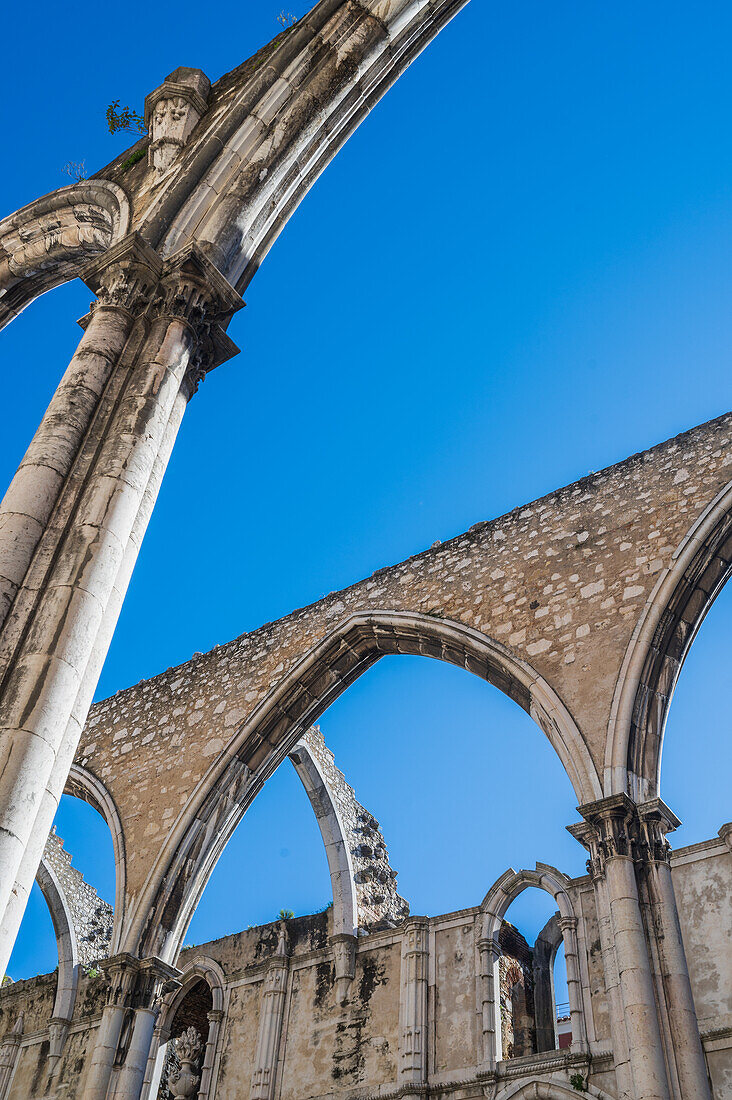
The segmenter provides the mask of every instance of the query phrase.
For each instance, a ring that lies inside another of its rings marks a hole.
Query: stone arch
[[[114,928],[109,954],[114,954],[118,951],[123,929],[126,892],[126,865],[125,842],[121,819],[114,800],[104,784],[90,771],[77,763],[73,763],[70,769],[64,792],[89,803],[105,820],[112,836],[115,870]]]
[[[396,874],[391,868],[383,836],[377,821],[358,801],[353,790],[337,767],[318,727],[311,727],[290,752],[289,757],[305,789],[316,817],[325,848],[332,888],[332,936],[352,936],[384,926],[398,924],[408,915],[409,907],[396,891]],[[374,900],[374,884],[378,884],[379,900]]]
[[[303,733],[347,687],[383,656],[399,654],[426,656],[460,666],[496,686],[526,710],[542,729],[560,757],[580,802],[598,798],[601,788],[589,751],[572,716],[549,684],[511,651],[470,626],[421,613],[373,610],[350,615],[298,662],[284,678],[262,701],[202,781],[174,830],[150,877],[128,927],[125,949],[136,952],[141,942],[145,953],[158,955],[168,961],[175,958],[183,936],[213,867],[249,804]]]
[[[208,133],[188,156],[189,172],[185,165],[172,185],[152,205],[145,219],[146,235],[166,256],[195,238],[210,250],[213,261],[239,292],[243,292],[287,221],[332,158],[399,76],[468,0],[363,0],[358,6],[339,0],[320,2],[284,35],[254,58],[251,75],[218,113]],[[185,180],[195,173],[199,181],[193,190]]]
[[[661,573],[640,617],[626,651],[614,694],[608,730],[604,782],[606,795],[626,793],[637,802],[658,796],[663,738],[669,707],[684,660],[707,613],[732,572],[732,481],[718,494],[692,526],[674,553],[671,566]]]
[[[499,989],[498,960],[500,956],[499,933],[501,925],[512,902],[525,890],[532,887],[545,891],[553,897],[559,911],[558,922],[565,948],[568,990],[572,1028],[572,1049],[577,1052],[587,1051],[587,1034],[585,1012],[582,997],[577,939],[577,917],[568,891],[570,879],[551,865],[537,863],[534,870],[515,871],[510,867],[498,878],[486,895],[481,905],[481,951],[490,954],[494,961],[493,988]],[[494,1003],[496,1042],[500,1033],[500,1020],[499,999],[496,995]],[[498,1061],[499,1048],[495,1054]]]
[[[44,855],[37,871],[36,879],[50,912],[57,944],[58,956],[58,979],[52,1017],[71,1021],[74,1008],[78,983],[79,956],[77,939],[65,892],[53,867]]]
[[[508,1085],[497,1094],[495,1100],[575,1100],[578,1092],[570,1085],[535,1077]],[[614,1100],[608,1093],[590,1084],[586,1087],[585,1094],[600,1100]]]
[[[185,965],[178,988],[166,994],[162,1001],[150,1049],[140,1100],[153,1100],[157,1093],[165,1058],[165,1047],[170,1038],[171,1028],[179,1007],[200,981],[207,985],[211,995],[212,1007],[208,1015],[208,1034],[203,1036],[205,1044],[201,1068],[201,1076],[197,1096],[208,1097],[211,1083],[224,1009],[225,975],[219,964],[211,958],[202,954],[196,954]]]
[[[35,201],[0,221],[0,330],[38,296],[79,275],[91,258],[104,252],[128,232],[131,214],[129,201],[121,186],[102,179],[90,179],[58,190]]]
[[[358,909],[352,856],[345,838],[345,829],[336,803],[317,760],[306,744],[300,741],[291,752],[290,758],[310,800],[323,840],[332,885],[333,905],[333,933],[355,935],[358,927]]]
[[[58,974],[55,998],[49,1026],[48,1076],[49,1082],[54,1078],[75,1009],[80,968],[108,955],[112,928],[112,911],[110,906],[101,900],[79,871],[71,865],[71,856],[64,849],[62,840],[52,831],[47,840],[35,878],[49,908],[56,940],[58,960]]]

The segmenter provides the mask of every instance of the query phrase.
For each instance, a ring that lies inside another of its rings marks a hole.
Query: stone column
[[[536,939],[532,951],[532,968],[534,984],[533,993],[537,1053],[555,1050],[556,1043],[556,1011],[552,968],[557,949],[557,938],[559,933],[556,914],[550,920]]]
[[[95,1038],[82,1096],[83,1100],[105,1100],[125,1018],[132,1011],[130,1007],[137,976],[138,962],[133,956],[123,953],[100,962],[100,967],[109,976],[110,984],[106,1002]]]
[[[16,1063],[23,1035],[23,1013],[20,1013],[12,1028],[5,1036],[0,1044],[0,1100],[5,1100]]]
[[[635,804],[624,794],[606,798],[579,808],[590,828],[570,827],[570,832],[590,849],[593,881],[596,877],[604,878],[604,890],[596,893],[599,913],[601,905],[607,907],[619,982],[622,1015],[625,1025],[634,1100],[671,1100],[647,941],[642,918],[634,861],[637,838],[637,816]],[[613,1040],[620,1026],[613,1024]]]
[[[264,980],[260,1005],[259,1028],[251,1083],[250,1100],[272,1100],[274,1093],[279,1044],[285,1006],[285,998],[289,965],[287,938],[283,924],[275,954],[269,961]]]
[[[135,304],[133,287],[125,298],[120,294],[100,299],[95,309],[87,318],[84,336],[0,505],[0,628],[4,622],[31,563],[33,555],[50,519],[65,481],[69,475],[134,323],[134,317],[128,306]],[[155,284],[157,273],[139,264],[135,274],[135,289],[143,293]]]
[[[399,1085],[420,1085],[425,1083],[427,1078],[427,1022],[429,934],[428,918],[417,917],[408,919],[403,928],[401,967]]]
[[[572,1039],[571,1048],[573,1052],[585,1053],[588,1048],[584,1014],[582,1007],[582,992],[577,941],[577,918],[559,915],[558,924],[563,936],[572,1032]]]
[[[665,838],[667,833],[677,828],[680,823],[660,799],[656,798],[637,807],[641,823],[641,851],[645,867],[661,970],[661,976],[674,1057],[682,1100],[711,1100],[711,1091],[693,998],[671,874],[669,845]]]
[[[5,949],[10,954],[27,902],[27,881],[32,885],[50,829],[58,807],[57,790],[63,789],[83,725],[83,718],[91,703],[98,678],[111,640],[147,525],[149,521],[186,406],[197,387],[196,376],[192,373],[176,399],[166,430],[161,450],[158,456],[133,527],[127,549],[95,643],[94,649],[64,737],[68,752],[58,754],[37,816],[35,829],[24,854],[14,888],[0,928],[0,956]]]
[[[104,1100],[115,1097],[125,1100],[136,1100],[141,1092],[161,995],[177,987],[180,972],[157,959],[140,960],[124,953],[100,962],[100,967],[110,975],[110,987],[93,1051],[83,1093],[83,1100]]]
[[[355,975],[355,966],[357,941],[356,936],[348,933],[338,933],[330,937],[329,942],[333,949],[335,972],[335,996],[337,1005],[343,1005],[347,998],[351,983]]]
[[[141,1100],[148,1100],[148,1096],[156,1099],[162,1073],[163,1065],[167,1052],[165,1048],[170,1036],[170,1027],[162,1022],[158,1016],[153,1033],[148,1060],[141,1092]]]
[[[496,1062],[501,1059],[502,1049],[500,1023],[500,992],[497,982],[498,965],[502,952],[496,940],[489,938],[482,938],[478,941],[479,959],[478,988],[479,1014],[481,1030],[481,1043],[479,1073],[494,1073],[496,1068]]]
[[[76,744],[68,744],[71,719],[76,741],[97,677],[86,675],[90,666],[98,668],[103,655],[96,639],[111,636],[107,611],[130,564],[124,560],[137,551],[130,537],[161,454],[181,393],[195,386],[198,377],[230,356],[235,349],[220,327],[242,300],[193,245],[163,263],[145,244],[135,237],[123,247],[131,249],[136,264],[141,255],[151,270],[157,265],[161,275],[150,301],[142,302],[137,344],[129,340],[119,359],[35,553],[0,638],[0,651],[9,654],[7,675],[0,686],[0,744],[6,764],[0,778],[0,911],[4,913],[14,886],[20,886],[21,895],[30,887],[18,873],[46,790],[57,800],[64,786],[49,791],[49,782],[59,755],[70,763]],[[107,256],[87,276],[94,290],[105,281]],[[0,963],[7,963],[9,935],[6,928]],[[119,245],[114,258],[118,265],[123,248]]]
[[[198,1100],[207,1100],[211,1086],[217,1044],[221,1024],[224,1014],[222,1010],[213,1009],[207,1015],[209,1027],[201,1070],[201,1078],[198,1093]]]

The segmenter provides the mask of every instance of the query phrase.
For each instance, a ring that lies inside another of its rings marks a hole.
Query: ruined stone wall
[[[44,849],[44,859],[53,871],[62,890],[76,940],[79,962],[83,966],[91,966],[95,961],[108,956],[113,926],[113,908],[99,896],[80,871],[72,866],[72,855],[64,849],[62,838],[57,835],[54,830],[49,836]]]
[[[378,821],[357,799],[354,790],[335,763],[333,754],[326,744],[320,728],[313,725],[301,740],[309,750],[326,782],[328,792],[336,807],[352,862],[357,901],[358,926],[365,932],[399,924],[409,913],[409,905],[398,893],[396,887],[397,874],[390,865],[386,843]]]
[[[672,567],[675,553],[694,522],[732,478],[732,418],[728,415],[490,522],[331,596],[98,704],[92,709],[76,758],[108,787],[120,812],[126,839],[129,913],[156,861],[162,878],[186,822],[193,823],[208,790],[214,789],[241,729],[248,731],[236,752],[253,772],[252,791],[269,773],[287,738],[301,735],[346,683],[384,652],[418,652],[457,663],[494,681],[536,716],[556,742],[561,738],[549,717],[541,718],[534,693],[469,649],[439,640],[440,624],[456,624],[500,645],[507,659],[520,661],[567,707],[580,733],[564,759],[585,801],[599,796],[613,693],[632,633],[657,581]],[[327,638],[335,637],[355,613],[370,616],[375,624],[365,643],[339,639],[320,665],[304,662],[314,680],[301,695],[292,669]],[[422,616],[419,637],[389,620],[390,614],[408,611]],[[430,622],[438,640],[430,642]]]
[[[720,829],[720,837],[676,851],[672,859],[672,873],[696,1009],[716,1098],[732,1097],[732,823]]]
[[[399,1015],[406,994],[402,944],[411,923],[358,937],[355,976],[343,1005],[336,1002],[333,954],[329,943],[331,911],[286,921],[288,952],[286,985],[273,1100],[313,1100],[328,1095],[356,1100],[400,1093],[403,1041]],[[673,875],[705,1050],[717,1100],[729,1100],[732,1065],[732,954],[730,947],[732,880],[731,826],[723,828],[720,838],[674,852]],[[475,907],[427,920],[426,1058],[424,1084],[435,1095],[479,1089],[480,1034],[477,989],[478,946],[483,912]],[[210,1100],[240,1100],[251,1095],[264,982],[282,937],[280,923],[247,930],[182,952],[178,965],[184,974],[205,959],[217,964],[223,974],[223,1013],[217,1043]],[[590,880],[586,876],[572,881],[568,889],[578,920],[577,932],[583,1001],[591,1058],[566,1050],[508,1058],[498,1065],[496,1086],[544,1078],[567,1083],[572,1072],[590,1073],[590,1084],[616,1095],[596,914]],[[28,1100],[43,1078],[56,975],[47,975],[0,989],[0,1042],[23,1012],[24,1035],[9,1100]],[[63,1054],[59,1081],[68,1100],[81,1097],[88,1056],[106,994],[106,978],[82,978],[74,1020]],[[500,937],[505,955],[499,966],[502,976],[512,969],[531,976],[531,953],[524,939],[509,925],[503,924]]]

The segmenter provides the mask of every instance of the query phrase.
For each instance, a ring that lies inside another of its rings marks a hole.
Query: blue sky
[[[377,106],[302,204],[251,285],[229,331],[243,353],[210,375],[188,410],[101,680],[100,698],[464,530],[729,409],[730,294],[732,235],[729,43],[732,21],[730,4],[643,3],[529,2],[501,5],[474,0]],[[575,817],[573,793],[554,755],[531,720],[493,689],[466,674],[420,659],[392,658],[378,664],[326,713],[320,723],[338,762],[383,826],[403,893],[415,912],[437,913],[477,903],[504,867],[548,862],[581,874],[584,854],[563,829]],[[99,169],[126,144],[106,132],[104,109],[115,98],[141,110],[144,96],[178,65],[196,65],[215,80],[278,32],[277,2],[217,3],[202,21],[200,6],[133,3],[126,4],[124,25],[114,7],[15,5],[5,16],[8,38],[34,47],[6,52],[1,110],[8,160],[0,181],[0,216],[69,181],[60,170],[71,159]],[[216,870],[188,934],[195,942],[273,917],[282,905],[305,913],[329,900],[325,861],[309,807],[291,768],[284,766],[251,810]],[[729,818],[730,724],[725,698],[731,663],[730,596],[723,593],[695,643],[672,707],[664,763],[664,797],[686,823],[677,843],[704,839]],[[36,302],[0,338],[5,404],[11,415],[0,441],[0,484],[7,484],[81,333],[73,321],[88,309],[89,291],[76,282]],[[68,800],[58,826],[77,863],[111,900],[110,852],[87,818],[93,812]],[[9,973],[17,977],[55,966],[49,921],[37,899],[29,911]],[[533,935],[545,919],[526,899],[522,926]]]

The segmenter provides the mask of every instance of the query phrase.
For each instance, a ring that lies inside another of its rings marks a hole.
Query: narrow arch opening
[[[200,1069],[209,1033],[209,1015],[213,1007],[213,997],[211,989],[202,977],[191,984],[175,1008],[161,1038],[161,1044],[157,1052],[155,1068],[148,1094],[154,1100],[170,1100],[181,1093],[172,1091],[173,1084],[181,1070],[181,1054],[191,1053],[193,1070],[200,1076]],[[185,1036],[187,1047],[178,1042]]]
[[[8,966],[8,974],[13,981],[50,973],[56,968],[93,970],[95,961],[110,953],[115,892],[115,861],[111,833],[104,818],[89,803],[69,794],[63,794],[60,803]]]
[[[732,726],[728,694],[729,670],[732,665],[732,584],[727,584],[715,601],[702,624],[685,660],[670,707],[664,737],[661,767],[661,796],[683,824],[669,839],[675,848],[713,838],[722,824],[730,820],[729,777],[732,767]]]
[[[330,706],[320,724],[337,767],[374,819],[388,850],[391,865],[399,874],[397,888],[414,913],[437,915],[478,904],[486,887],[508,865],[533,865],[537,859],[583,874],[583,852],[564,829],[576,803],[573,788],[552,746],[525,711],[496,688],[452,665],[411,655],[377,662]],[[287,761],[282,763],[253,802],[228,843],[203,892],[184,940],[184,946],[202,945],[217,937],[278,919],[281,913],[309,914],[327,908],[332,900],[332,885],[316,820],[300,779]]]
[[[504,955],[499,961],[501,1034],[503,1056],[504,1060],[570,1047],[572,1039],[566,964],[556,902],[546,891],[530,886],[513,901],[506,912],[498,938]]]

